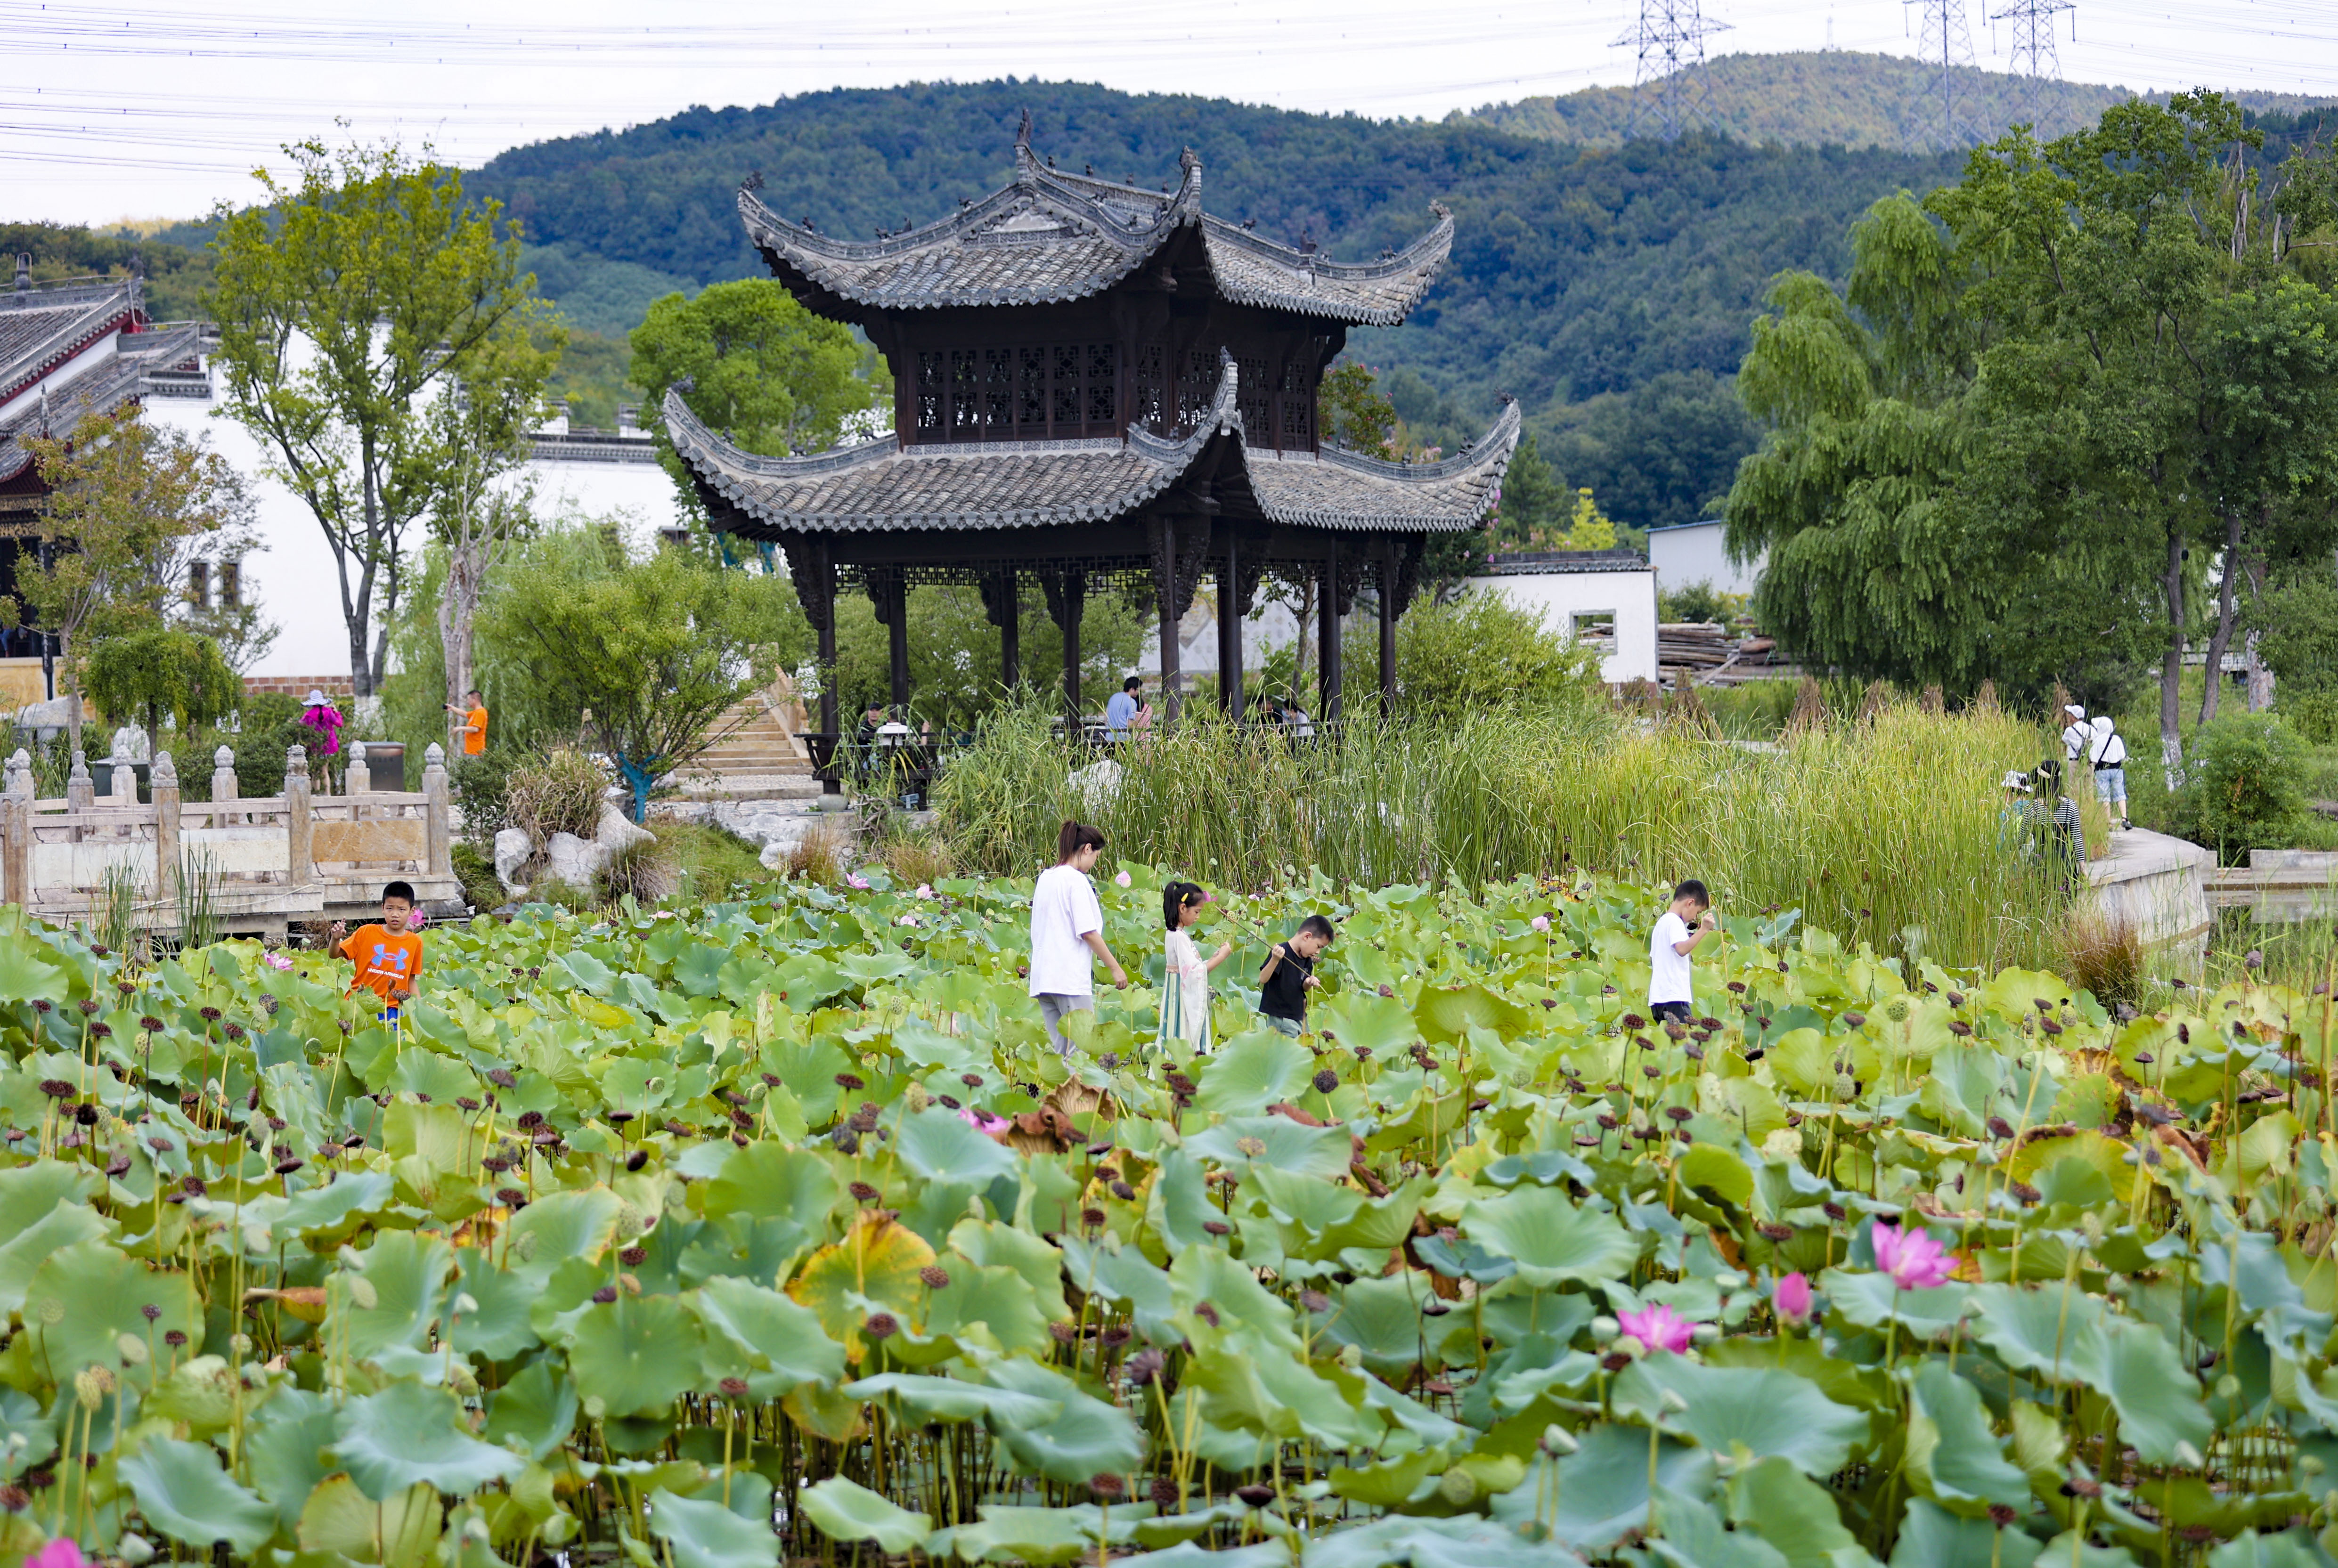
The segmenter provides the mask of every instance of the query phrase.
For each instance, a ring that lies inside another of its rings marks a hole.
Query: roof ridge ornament
[[[1027,191],[1036,184],[1040,170],[1040,163],[1031,146],[1033,122],[1027,106],[1023,108],[1013,150],[1015,167],[1014,183],[1018,188]]]
[[[764,188],[764,177],[760,168],[751,170],[739,187],[742,191],[758,191]]]

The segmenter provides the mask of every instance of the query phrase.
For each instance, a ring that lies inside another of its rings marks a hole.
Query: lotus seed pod
[[[598,1422],[605,1416],[607,1408],[605,1399],[598,1394],[586,1396],[583,1403],[583,1409],[587,1418]]]
[[[155,1548],[142,1536],[133,1532],[122,1536],[116,1544],[115,1553],[123,1562],[133,1566],[150,1562],[155,1555]]]
[[[1742,1288],[1744,1283],[1744,1279],[1734,1271],[1724,1270],[1714,1276],[1714,1282],[1717,1289],[1724,1292],[1733,1291]]]
[[[1348,1370],[1354,1371],[1361,1367],[1362,1361],[1362,1352],[1361,1345],[1350,1344],[1341,1348],[1339,1358],[1341,1365]]]
[[[455,1298],[452,1304],[452,1310],[457,1317],[467,1317],[479,1312],[479,1305],[475,1298],[467,1293],[460,1293]]]
[[[1713,1324],[1700,1324],[1692,1331],[1692,1343],[1701,1346],[1716,1343],[1723,1335],[1719,1326]]]
[[[1596,1342],[1605,1345],[1613,1340],[1619,1331],[1619,1324],[1613,1316],[1599,1316],[1593,1318],[1589,1327]]]
[[[2219,1399],[2228,1400],[2235,1398],[2241,1393],[2241,1383],[2235,1375],[2228,1373],[2218,1378],[2213,1391]]]
[[[1616,1337],[1611,1347],[1616,1353],[1636,1358],[1644,1356],[1646,1350],[1645,1344],[1636,1336],[1626,1334]]]
[[[2316,1455],[2309,1453],[2300,1455],[2298,1462],[2298,1470],[2308,1477],[2320,1475],[2327,1470],[2324,1463]],[[2179,1463],[2191,1464],[2184,1456],[2186,1450],[2197,1454],[2188,1443],[2181,1443],[2176,1451]]]
[[[116,1335],[117,1348],[125,1363],[132,1366],[144,1365],[149,1358],[148,1347],[143,1339],[126,1332]]]
[[[1475,1498],[1477,1491],[1476,1482],[1463,1467],[1457,1465],[1444,1473],[1439,1484],[1439,1490],[1446,1501],[1457,1507],[1464,1506]]]
[[[361,1275],[352,1275],[346,1279],[345,1286],[351,1303],[360,1309],[370,1310],[378,1305],[378,1292],[372,1283]]]

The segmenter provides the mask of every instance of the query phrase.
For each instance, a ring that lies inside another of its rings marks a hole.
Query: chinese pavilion
[[[664,399],[665,425],[718,531],[781,550],[827,664],[834,659],[834,597],[842,584],[863,589],[889,631],[893,701],[909,701],[904,593],[912,583],[977,583],[1001,635],[1007,680],[1017,680],[1018,610],[1026,577],[1036,579],[1064,636],[1066,699],[1078,714],[1078,628],[1085,594],[1105,583],[1150,588],[1161,618],[1163,685],[1174,715],[1179,672],[1177,628],[1204,573],[1216,581],[1222,701],[1242,712],[1242,626],[1263,573],[1317,580],[1323,718],[1337,718],[1341,701],[1340,622],[1367,577],[1379,588],[1380,679],[1384,699],[1393,691],[1394,622],[1413,593],[1427,536],[1477,527],[1488,511],[1519,431],[1514,403],[1461,455],[1436,463],[1386,463],[1328,445],[1317,426],[1317,385],[1353,325],[1396,326],[1426,291],[1452,244],[1449,212],[1410,247],[1360,264],[1327,260],[1309,238],[1292,249],[1203,211],[1201,161],[1186,151],[1175,188],[1156,191],[1057,169],[1032,152],[1026,116],[1010,184],[929,225],[850,242],[779,218],[747,182],[737,201],[749,236],[776,277],[808,309],[860,328],[892,366],[897,391],[890,435],[808,457],[742,453],[697,420],[675,388]],[[833,691],[822,694],[821,729],[839,728]]]

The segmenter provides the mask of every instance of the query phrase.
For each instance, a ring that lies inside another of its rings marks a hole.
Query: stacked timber
[[[1667,683],[1677,684],[1684,680],[1700,685],[1732,685],[1757,680],[1799,677],[1802,670],[1777,658],[1774,640],[1758,635],[1743,635],[1721,622],[1665,622],[1657,627],[1656,652],[1658,663]]]

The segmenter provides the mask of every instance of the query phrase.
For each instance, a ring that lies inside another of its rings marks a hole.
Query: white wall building
[[[1743,564],[1732,559],[1726,548],[1724,524],[1717,519],[1694,523],[1662,526],[1648,530],[1649,559],[1661,592],[1673,593],[1698,583],[1706,583],[1721,592],[1751,595],[1761,579],[1767,552]]]
[[[284,485],[267,476],[267,456],[257,438],[222,414],[209,354],[215,339],[201,323],[154,324],[147,318],[137,279],[35,286],[20,263],[13,289],[0,293],[0,541],[25,529],[41,497],[20,437],[44,433],[68,435],[85,404],[105,412],[134,399],[153,424],[201,437],[250,483],[260,549],[222,572],[223,563],[204,563],[202,590],[254,605],[280,629],[273,643],[247,673],[257,680],[332,684],[348,681],[351,662],[340,576],[323,533],[307,507]],[[615,431],[571,430],[565,418],[555,419],[536,437],[535,456],[514,479],[533,485],[538,515],[585,514],[617,522],[636,543],[683,524],[675,486],[654,459],[651,437],[627,413]],[[9,679],[0,681],[0,707],[39,698],[26,682],[44,675],[36,658],[0,657]],[[427,536],[418,524],[405,543],[418,557]],[[384,607],[378,583],[372,621],[378,632]],[[10,645],[0,655],[25,653]]]
[[[1656,573],[1645,560],[1627,549],[1616,551],[1524,553],[1496,556],[1490,574],[1468,579],[1469,586],[1495,592],[1511,604],[1537,612],[1548,629],[1601,647],[1601,678],[1612,684],[1658,677],[1656,645]]]

